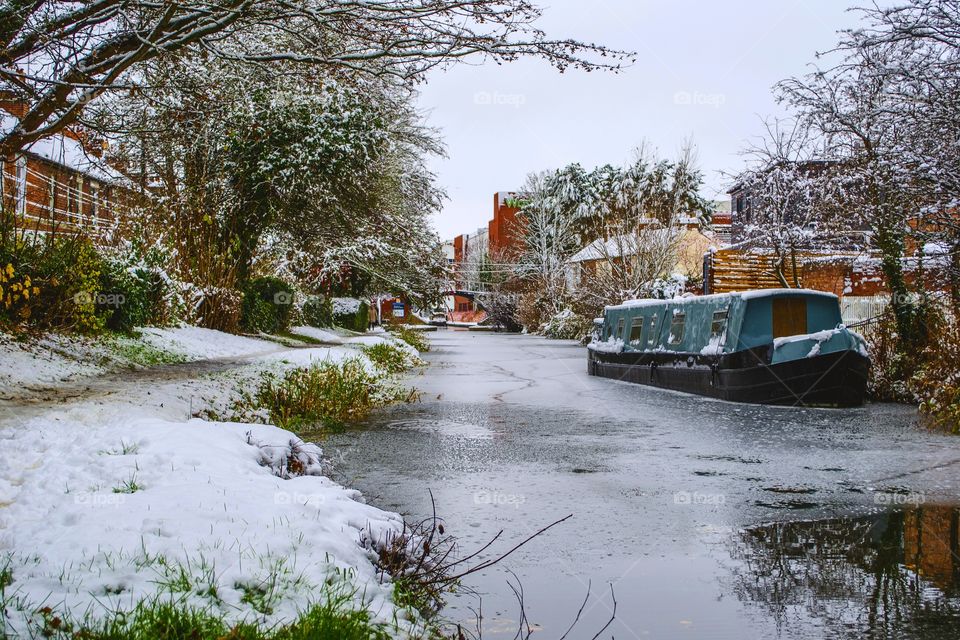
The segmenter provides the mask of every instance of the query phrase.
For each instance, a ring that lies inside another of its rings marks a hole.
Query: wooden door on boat
[[[772,328],[773,338],[807,334],[807,300],[800,297],[781,297],[772,299]]]

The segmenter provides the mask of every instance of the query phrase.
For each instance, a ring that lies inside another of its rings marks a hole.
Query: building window
[[[15,167],[16,172],[15,181],[15,207],[16,213],[22,215],[26,213],[27,195],[27,161],[25,156],[20,156],[16,158]]]
[[[90,214],[91,220],[94,226],[97,224],[100,211],[100,188],[98,183],[91,181],[89,190],[90,192]]]
[[[625,319],[621,318],[618,322],[616,334],[616,338],[622,340],[624,336]]]
[[[54,176],[50,175],[48,178],[48,206],[51,220],[55,218],[56,204],[56,181]]]

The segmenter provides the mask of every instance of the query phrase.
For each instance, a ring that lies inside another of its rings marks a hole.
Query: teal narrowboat
[[[589,374],[741,402],[806,406],[860,406],[864,400],[870,363],[864,339],[843,326],[838,298],[834,294],[802,289],[770,289],[735,293],[685,297],[666,300],[652,299],[634,300],[606,308],[603,317],[595,320],[594,335],[588,349],[588,370]]]

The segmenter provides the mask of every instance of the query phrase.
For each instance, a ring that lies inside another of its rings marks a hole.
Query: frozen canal
[[[484,638],[514,638],[520,611],[507,584],[510,569],[522,582],[528,619],[543,638],[559,638],[574,618],[590,583],[593,592],[570,638],[591,638],[611,616],[611,583],[618,603],[616,619],[601,638],[960,638],[960,572],[958,510],[960,491],[960,438],[930,434],[917,428],[910,408],[881,404],[853,410],[814,410],[738,405],[586,376],[583,346],[537,338],[443,330],[432,335],[431,367],[415,383],[423,392],[422,402],[382,413],[366,427],[331,437],[324,449],[338,459],[339,479],[365,492],[372,503],[418,517],[430,514],[429,488],[451,533],[460,537],[463,552],[472,552],[504,529],[495,549],[502,552],[540,528],[571,513],[573,517],[528,544],[499,565],[465,583],[482,595]],[[444,613],[473,628],[477,597],[454,596]]]

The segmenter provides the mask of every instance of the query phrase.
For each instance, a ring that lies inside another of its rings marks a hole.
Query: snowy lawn
[[[188,327],[169,330],[144,329],[142,342],[191,358],[243,358],[251,363],[236,371],[146,385],[132,376],[105,395],[23,412],[14,402],[0,420],[0,571],[6,563],[14,581],[6,588],[8,616],[22,632],[41,606],[80,618],[131,608],[158,595],[203,609],[232,622],[288,623],[332,588],[348,595],[354,609],[367,609],[375,621],[388,624],[396,635],[415,632],[410,614],[392,605],[392,586],[379,581],[372,561],[377,556],[360,541],[403,528],[400,516],[365,505],[360,495],[324,477],[320,448],[300,442],[294,434],[272,426],[189,419],[199,404],[225,400],[265,371],[279,372],[317,362],[359,357],[374,367],[358,348],[372,340],[399,342],[382,336],[344,338],[344,346],[286,349],[272,343]],[[22,358],[20,378],[40,382],[99,372],[103,367],[66,366],[54,357],[34,365],[26,349],[0,343],[0,356]]]

